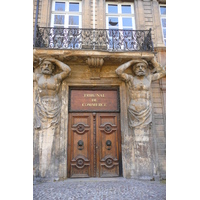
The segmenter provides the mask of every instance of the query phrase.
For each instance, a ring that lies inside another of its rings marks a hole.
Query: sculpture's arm
[[[39,57],[35,54],[33,54],[33,77],[33,81],[38,81],[38,79],[41,75],[38,74],[34,72],[34,70],[38,67],[41,60],[41,58],[37,58]]]
[[[56,59],[52,58],[48,58],[44,60],[47,60],[56,64],[63,72],[59,73],[61,74],[56,75],[59,80],[61,81],[67,77],[71,71],[71,68],[69,66],[62,62]]]
[[[33,71],[33,81],[36,81],[36,75]]]
[[[123,79],[126,79],[124,80],[129,81],[130,77],[128,74],[124,73],[125,70],[133,64],[136,62],[133,60],[132,60],[119,66],[115,71],[117,75]]]
[[[34,73],[33,71],[33,81],[38,81],[38,80],[41,76],[43,74]]]
[[[157,73],[153,74],[151,78],[152,81],[160,79],[166,76],[166,72],[164,68],[155,60],[155,58],[151,59],[151,61],[150,61],[155,68],[157,69]]]

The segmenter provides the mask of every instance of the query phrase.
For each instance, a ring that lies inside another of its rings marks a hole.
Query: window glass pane
[[[69,3],[69,11],[79,11],[79,3]]]
[[[166,27],[166,19],[164,17],[162,20],[162,27]]]
[[[122,5],[122,11],[123,15],[124,13],[128,13],[131,14],[131,5]]]
[[[109,17],[108,19],[109,23],[108,21],[109,25],[109,28],[112,27],[110,28],[114,27],[118,27],[118,18],[116,17]]]
[[[128,26],[132,27],[132,18],[122,18],[122,22],[123,26]]]
[[[166,37],[166,29],[163,29],[163,35],[165,39]]]
[[[65,11],[65,2],[55,2],[55,11]]]
[[[118,13],[118,5],[108,4],[108,13]]]
[[[165,6],[161,6],[160,8],[160,12],[162,15],[166,15],[166,7]]]
[[[69,25],[79,25],[79,16],[69,16]]]
[[[55,15],[54,18],[54,24],[64,24],[64,15]]]

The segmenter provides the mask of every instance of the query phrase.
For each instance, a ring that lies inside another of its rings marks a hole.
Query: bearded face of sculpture
[[[133,66],[133,71],[135,75],[140,76],[145,76],[146,74],[147,65],[144,63],[138,63]]]
[[[51,75],[53,73],[54,67],[51,62],[47,61],[44,61],[40,67],[43,74],[47,75]]]

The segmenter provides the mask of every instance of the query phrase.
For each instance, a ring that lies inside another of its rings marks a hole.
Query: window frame
[[[82,28],[82,1],[80,0],[54,0],[52,1],[51,18],[51,27],[53,27],[60,28],[58,27],[64,28],[68,28],[70,26],[78,26],[78,28]],[[63,25],[55,24],[54,21],[54,16],[57,15],[64,15],[64,23]],[[69,16],[79,16],[79,25],[69,25]],[[65,4],[65,11],[55,11],[55,3],[57,2],[64,2]],[[79,11],[69,11],[69,4],[72,3],[79,3]]]
[[[127,30],[135,30],[136,26],[135,20],[134,3],[130,2],[108,2],[110,1],[106,2],[106,29],[118,29],[122,30],[123,28],[123,24],[122,19],[125,18],[131,18],[132,20],[132,27],[129,29]],[[113,28],[109,28],[109,20],[108,22],[109,17],[118,17],[118,24],[119,24],[118,28],[112,27]],[[108,13],[108,6],[109,4],[118,5],[118,13]],[[130,5],[131,7],[131,13],[122,13],[122,6],[124,5]],[[125,28],[124,30],[126,30]]]
[[[166,27],[163,27],[162,23],[162,19],[165,19],[166,21],[166,13],[165,15],[161,14],[161,7],[165,7],[166,9],[166,4],[159,4],[159,10],[160,16],[160,20],[162,32],[163,41],[166,47],[166,37],[164,37],[164,33],[163,29],[167,30],[166,29]]]

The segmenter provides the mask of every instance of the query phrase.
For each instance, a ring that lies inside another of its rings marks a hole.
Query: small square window
[[[54,24],[64,24],[64,15],[55,15],[54,18]]]
[[[165,39],[166,37],[166,28],[163,28],[163,35]]]
[[[79,12],[79,3],[69,3],[69,11],[75,11]]]
[[[108,4],[108,13],[118,13],[118,5]]]
[[[65,11],[65,2],[55,2],[55,11]]]
[[[166,18],[163,18],[162,21],[162,27],[166,27]]]
[[[166,7],[164,6],[160,6],[160,11],[161,15],[166,15]]]
[[[69,25],[79,25],[79,16],[69,16]]]
[[[122,18],[122,23],[123,27],[126,26],[132,27],[132,18]]]
[[[119,24],[118,23],[118,18],[116,17],[110,17],[108,18],[109,22],[109,27],[112,27],[117,28]]]
[[[125,14],[131,14],[131,5],[122,5],[121,9],[122,7],[122,13]]]

